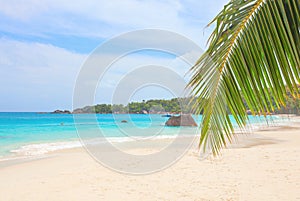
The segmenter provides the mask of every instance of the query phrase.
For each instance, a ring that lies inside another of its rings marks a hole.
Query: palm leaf
[[[272,100],[278,108],[285,105],[287,94],[287,89],[296,97],[298,94],[298,86],[300,79],[300,0],[231,0],[216,17],[212,22],[216,26],[209,40],[209,46],[207,50],[191,69],[193,75],[188,85],[192,88],[193,96],[197,98],[195,107],[199,113],[203,111],[203,116],[201,133],[199,146],[207,147],[211,145],[213,154],[218,154],[221,148],[227,145],[227,141],[231,142],[234,135],[234,128],[229,116],[230,113],[241,128],[245,126],[248,120],[245,103],[254,115],[261,114],[265,116],[274,110]]]

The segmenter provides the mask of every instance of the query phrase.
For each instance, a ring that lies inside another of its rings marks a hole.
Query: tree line
[[[155,99],[139,102],[131,102],[127,105],[119,104],[99,104],[92,106],[87,106],[83,108],[76,109],[73,113],[100,113],[104,114],[113,113],[121,113],[119,114],[125,113],[146,114],[150,113],[159,114],[170,113],[174,114],[183,113],[193,113],[192,105],[194,104],[193,100],[190,96],[189,98],[174,98],[169,100],[159,99]]]
[[[189,98],[174,98],[169,100],[161,99],[155,99],[139,102],[131,102],[127,105],[119,104],[99,104],[92,106],[88,106],[74,110],[74,113],[95,113],[108,114],[112,113],[121,114],[127,113],[142,114],[146,114],[150,113],[155,114],[166,114],[164,113],[177,114],[182,113],[186,114],[191,113],[195,113],[195,109],[191,106],[195,103],[196,98],[187,97]],[[290,92],[287,97],[287,103],[285,107],[278,108],[273,101],[274,108],[274,114],[295,114],[300,115],[300,97],[296,98],[292,97]]]

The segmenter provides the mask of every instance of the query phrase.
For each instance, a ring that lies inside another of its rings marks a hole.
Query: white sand
[[[61,151],[50,154],[48,158],[13,164],[8,164],[0,169],[0,200],[77,200],[182,200],[261,200],[289,200],[300,200],[300,125],[295,123],[291,129],[287,127],[275,130],[257,132],[242,141],[241,145],[234,145],[230,148],[222,151],[222,156],[212,159],[198,160],[195,149],[190,150],[179,162],[167,169],[153,174],[141,176],[133,176],[116,173],[102,166],[90,157],[85,150],[79,148]]]

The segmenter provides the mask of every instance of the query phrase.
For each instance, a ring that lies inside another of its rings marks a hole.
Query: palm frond
[[[300,82],[300,0],[231,0],[217,16],[212,22],[216,26],[209,40],[209,46],[207,50],[191,69],[192,75],[189,85],[193,90],[193,94],[198,100],[195,106],[198,112],[203,111],[203,119],[199,146],[207,147],[209,142],[214,154],[218,154],[221,148],[226,146],[227,141],[231,142],[234,132],[234,128],[229,116],[230,113],[241,128],[246,125],[248,118],[246,110],[245,102],[254,115],[261,114],[265,116],[274,110],[272,102],[273,100],[277,108],[285,105],[287,94],[287,88],[295,97],[299,94],[297,86]]]

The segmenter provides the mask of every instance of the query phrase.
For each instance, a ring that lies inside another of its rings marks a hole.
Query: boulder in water
[[[168,121],[164,124],[167,126],[190,126],[194,127],[198,126],[197,124],[193,118],[190,114],[182,114],[184,115],[177,116],[173,116],[168,119]]]

